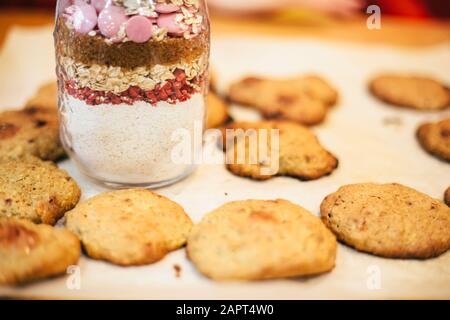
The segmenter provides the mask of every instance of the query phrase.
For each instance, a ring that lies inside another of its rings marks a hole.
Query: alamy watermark
[[[380,290],[381,288],[381,270],[379,266],[375,265],[370,265],[372,266],[367,267],[366,272],[368,276],[367,278],[366,285],[369,290]]]
[[[366,24],[368,29],[371,30],[380,30],[381,28],[381,8],[377,5],[371,5],[367,7],[366,13],[370,15],[367,20]]]
[[[208,129],[203,134],[203,122],[195,122],[192,130],[184,128],[180,128],[174,131],[171,136],[171,140],[174,144],[171,150],[171,161],[175,164],[220,164],[253,165],[258,166],[261,175],[275,175],[279,169],[280,146],[279,135],[279,129],[254,128],[244,129],[227,129],[223,130],[215,129]],[[224,152],[214,152],[221,148]]]
[[[81,290],[81,268],[77,265],[72,265],[67,268],[66,272],[68,275],[66,282],[66,287],[70,290]]]

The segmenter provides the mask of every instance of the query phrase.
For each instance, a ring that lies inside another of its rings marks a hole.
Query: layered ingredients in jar
[[[60,93],[61,137],[68,152],[86,174],[104,182],[122,184],[160,184],[186,174],[192,165],[186,163],[182,164],[173,162],[173,150],[180,142],[174,139],[174,133],[183,129],[191,133],[193,139],[201,139],[201,134],[196,134],[195,130],[201,131],[205,115],[204,96],[207,86],[207,72],[209,52],[209,32],[206,10],[199,0],[74,0],[61,7],[56,23],[55,40]],[[201,141],[191,141],[192,146],[201,145]]]

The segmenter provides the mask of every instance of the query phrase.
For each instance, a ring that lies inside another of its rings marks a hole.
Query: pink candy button
[[[157,23],[160,28],[166,28],[169,33],[176,34],[182,34],[185,30],[177,23],[176,18],[177,14],[173,13],[171,14],[161,14],[158,18]]]
[[[173,4],[156,4],[155,9],[156,12],[161,13],[172,13],[180,10],[180,7]]]
[[[152,24],[150,20],[146,17],[137,15],[138,16],[134,16],[128,20],[126,28],[126,33],[129,39],[134,42],[139,43],[143,43],[147,41],[151,38],[153,31]]]
[[[85,0],[73,0],[72,3],[73,5],[77,5],[78,6],[87,4],[87,1]]]
[[[101,33],[106,37],[111,38],[115,37],[118,33],[122,24],[126,23],[128,19],[123,8],[116,6],[111,5],[104,8],[100,13],[98,19],[98,26]]]
[[[69,15],[69,19],[71,20],[73,26],[76,31],[83,34],[88,33],[93,30],[97,23],[97,14],[94,7],[85,3],[79,3],[81,4],[69,6],[66,11]]]
[[[95,8],[97,12],[101,12],[104,8],[106,5],[107,0],[91,0],[91,5]]]

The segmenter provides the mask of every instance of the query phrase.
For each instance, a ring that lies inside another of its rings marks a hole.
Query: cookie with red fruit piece
[[[261,111],[264,117],[270,119],[288,120],[297,122],[306,125],[314,125],[320,123],[324,120],[330,106],[334,105],[337,101],[338,97],[338,93],[326,80],[314,75],[308,75],[306,76],[288,79],[277,79],[253,77],[247,77],[232,84],[229,91],[229,97],[232,102],[255,108]]]

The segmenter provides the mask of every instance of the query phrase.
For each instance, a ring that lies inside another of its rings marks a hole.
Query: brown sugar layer
[[[62,18],[59,18],[56,33],[56,49],[59,56],[63,56],[70,57],[76,61],[88,65],[97,64],[115,66],[126,68],[135,68],[140,66],[163,65],[173,64],[182,60],[188,63],[198,58],[204,53],[209,51],[209,36],[206,31],[191,39],[187,39],[180,37],[168,37],[161,40],[151,39],[144,43],[137,43],[130,41],[122,43],[112,44],[107,43],[104,38],[98,35],[93,36],[78,33],[73,30],[69,29]]]

